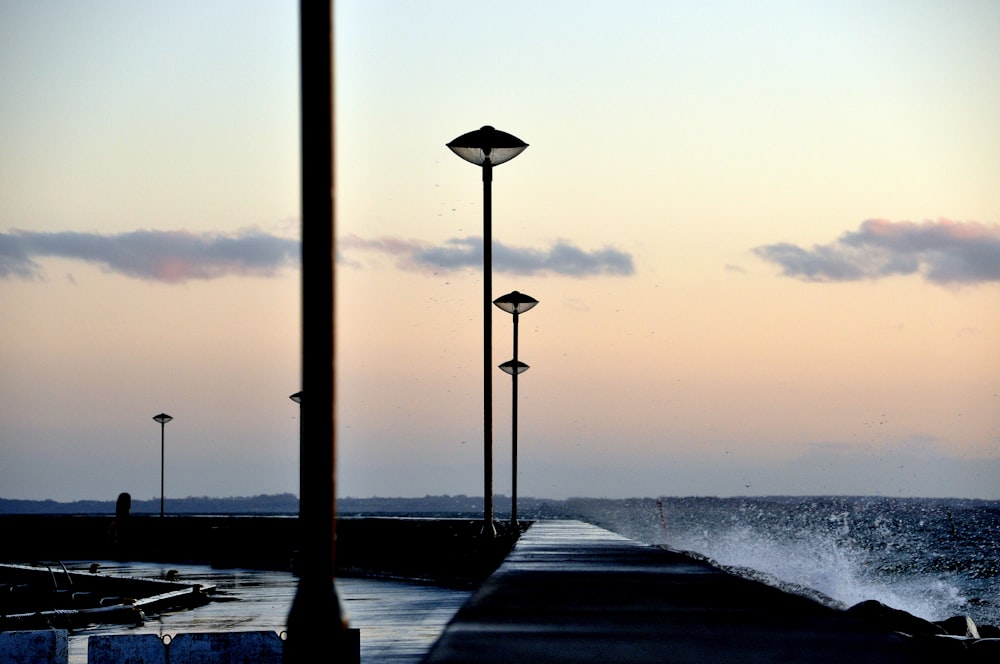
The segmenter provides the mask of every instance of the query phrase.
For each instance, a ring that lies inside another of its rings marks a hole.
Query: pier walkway
[[[879,630],[842,611],[827,607],[813,600],[724,572],[708,563],[682,553],[637,543],[595,526],[576,521],[537,521],[521,538],[500,568],[484,583],[457,614],[424,660],[426,664],[523,662],[568,663],[590,662],[611,663],[761,663],[788,662],[835,663],[940,661],[941,653],[928,652],[928,643],[907,636]]]

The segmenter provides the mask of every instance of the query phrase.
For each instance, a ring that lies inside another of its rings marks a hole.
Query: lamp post
[[[500,369],[512,376],[512,500],[511,527],[517,528],[517,409],[518,397],[517,392],[518,374],[525,372],[530,366],[518,360],[518,322],[519,314],[531,309],[539,303],[535,298],[517,291],[512,292],[498,298],[493,302],[497,307],[513,316],[513,359],[500,365]]]
[[[300,391],[293,394],[288,397],[299,406],[299,435],[300,447],[303,436],[302,411],[302,394],[304,393]]]
[[[161,413],[154,416],[153,419],[161,424],[161,486],[160,509],[160,517],[164,517],[164,465],[165,455],[164,448],[165,424],[173,419],[171,416],[165,413]]]
[[[482,168],[483,192],[483,294],[484,336],[483,363],[484,397],[484,526],[483,535],[495,538],[496,532],[493,520],[493,507],[492,382],[491,362],[492,346],[491,312],[490,303],[492,296],[492,198],[491,194],[492,168],[512,159],[522,152],[528,145],[518,138],[508,133],[497,130],[490,126],[484,126],[479,129],[462,135],[448,143],[447,147],[463,159]]]

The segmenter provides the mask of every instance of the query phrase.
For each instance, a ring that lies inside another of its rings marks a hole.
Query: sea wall
[[[126,523],[116,523],[111,516],[68,515],[0,515],[0,562],[23,562],[69,560],[120,560],[205,563],[218,567],[241,567],[259,569],[294,570],[299,540],[299,520],[293,517],[239,516],[142,516],[129,518]],[[490,541],[478,536],[483,522],[472,519],[342,518],[337,521],[337,571],[340,576],[367,576],[424,580],[446,585],[473,586],[484,580],[502,561],[517,538],[507,525],[502,523],[498,539]]]

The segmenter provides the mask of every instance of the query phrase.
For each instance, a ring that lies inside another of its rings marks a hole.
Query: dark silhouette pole
[[[164,477],[165,453],[164,436],[165,424],[173,419],[171,416],[165,413],[161,413],[153,417],[153,419],[161,424],[161,486],[160,509],[160,517],[164,517]]]
[[[493,519],[493,451],[492,428],[492,331],[490,302],[492,298],[492,199],[491,195],[492,167],[513,159],[529,145],[512,135],[484,125],[482,128],[462,135],[447,144],[448,148],[465,160],[482,167],[483,191],[483,305],[484,327],[483,375],[484,383],[484,519],[483,534],[489,537],[496,537],[496,531]]]
[[[301,209],[302,277],[302,391],[310,395],[308,407],[300,407],[300,482],[298,586],[287,620],[287,638],[282,649],[285,663],[332,661],[357,661],[357,653],[352,651],[334,580],[335,524],[334,327],[334,221],[332,8],[329,1],[300,0]]]
[[[518,468],[517,464],[518,446],[517,442],[518,398],[518,375],[528,370],[529,366],[518,360],[518,328],[519,314],[532,308],[539,302],[531,296],[514,291],[496,299],[493,303],[499,308],[513,315],[513,359],[500,365],[500,369],[512,376],[512,501],[511,524],[516,531],[518,525],[517,520],[517,488]]]

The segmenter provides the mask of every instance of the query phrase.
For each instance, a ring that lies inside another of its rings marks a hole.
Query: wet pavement
[[[69,639],[69,664],[87,664],[87,637],[100,634],[155,634],[161,637],[185,633],[243,631],[273,631],[282,633],[298,581],[291,573],[237,569],[216,569],[203,565],[180,565],[102,562],[102,569],[109,573],[160,578],[170,569],[176,569],[178,579],[216,586],[219,591],[214,601],[202,607],[147,617],[145,624],[132,628],[117,626],[96,626],[74,632]],[[444,626],[471,594],[467,591],[405,582],[347,578],[337,580],[338,592],[352,627],[361,628],[361,661],[368,663],[398,664],[419,662],[443,630]]]

